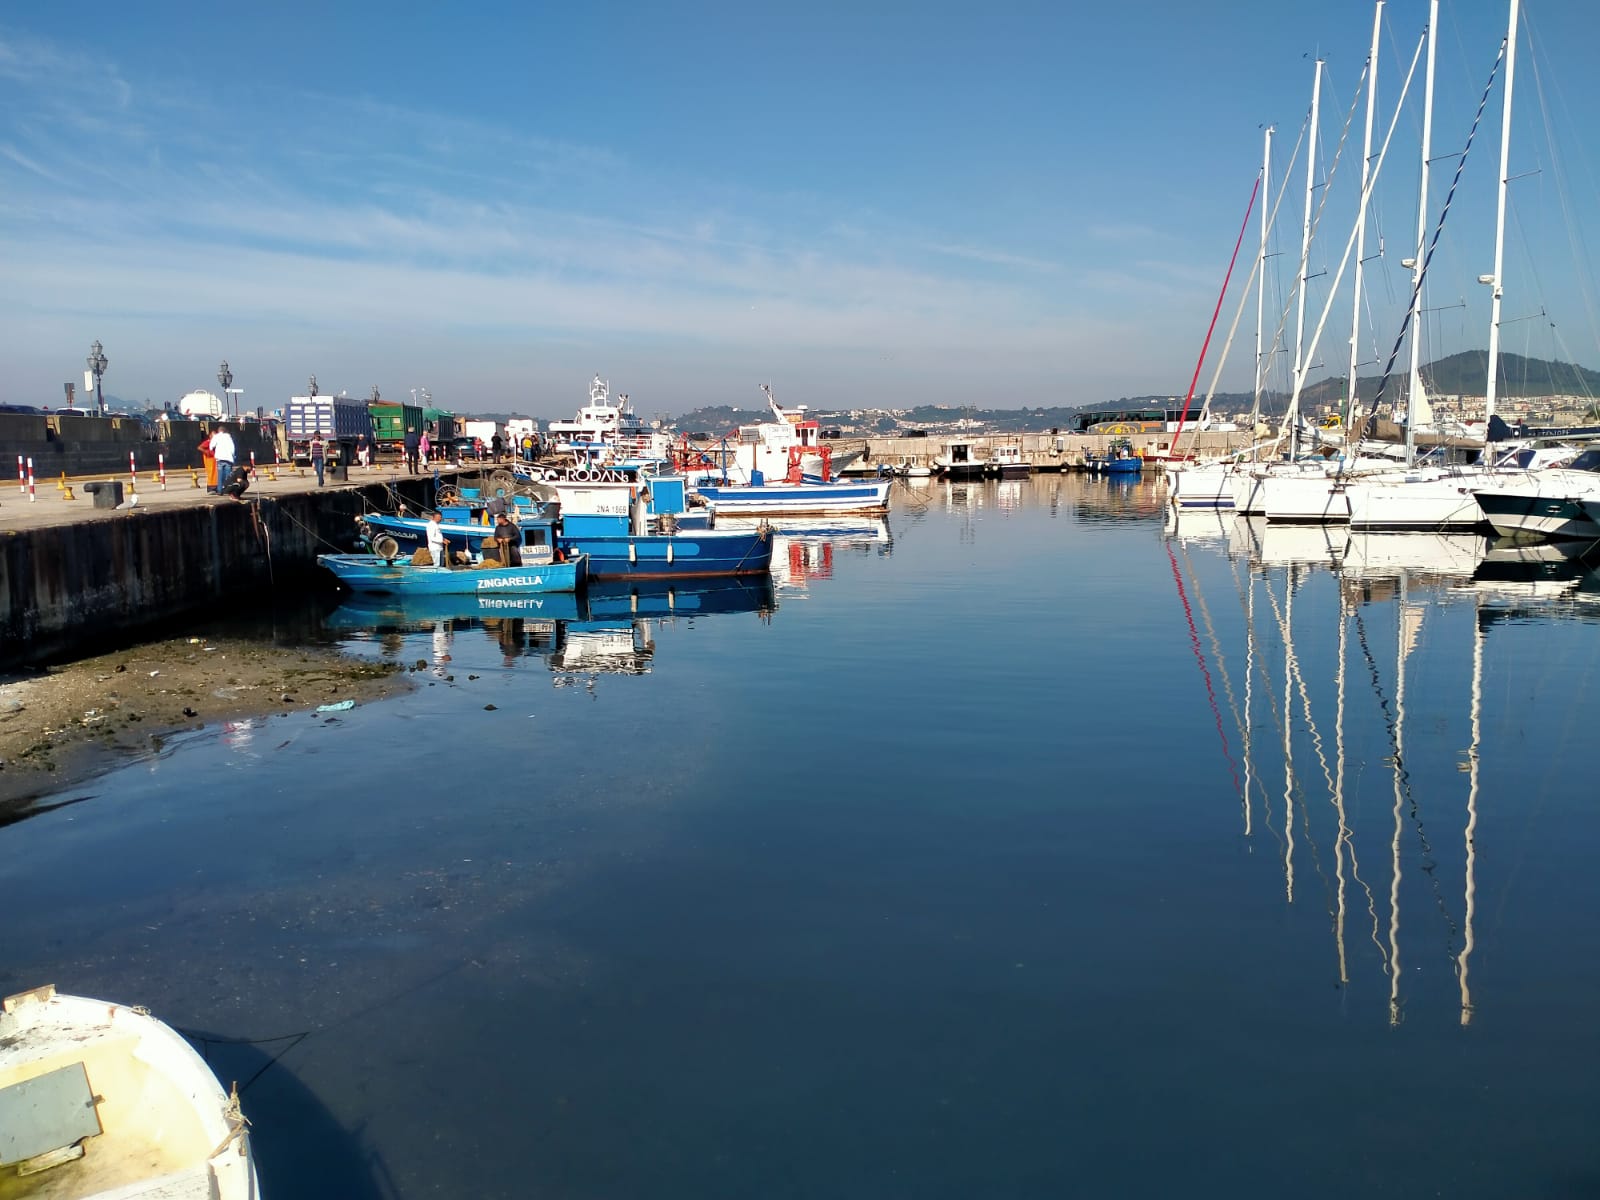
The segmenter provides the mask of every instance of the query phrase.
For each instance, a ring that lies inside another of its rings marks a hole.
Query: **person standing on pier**
[[[212,447],[212,438],[208,435],[199,445],[199,449],[206,474],[206,493],[215,494],[218,489],[217,462]]]
[[[321,430],[316,430],[309,444],[309,453],[312,465],[315,471],[319,488],[324,485],[324,475],[326,451],[326,447]]]
[[[370,447],[365,432],[357,435],[356,455],[359,465],[364,469],[370,466]]]
[[[217,477],[217,486],[219,490],[227,483],[233,470],[236,454],[234,439],[226,427],[218,427],[213,433],[211,439],[211,448],[216,461]]]
[[[423,468],[430,466],[431,453],[433,448],[431,438],[425,427],[419,435],[419,450],[420,462]]]
[[[408,427],[404,438],[404,449],[409,473],[416,474],[418,470],[418,461],[420,442],[419,435],[414,427]]]

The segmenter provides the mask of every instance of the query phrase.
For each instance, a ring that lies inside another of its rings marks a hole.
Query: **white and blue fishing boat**
[[[822,516],[838,514],[881,515],[888,513],[893,479],[857,479],[833,483],[786,482],[728,486],[701,484],[696,489],[710,511],[713,524],[722,516]]]

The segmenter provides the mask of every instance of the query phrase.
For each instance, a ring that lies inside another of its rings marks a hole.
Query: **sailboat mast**
[[[1266,262],[1271,219],[1265,198],[1269,195],[1271,148],[1275,126],[1268,125],[1264,131],[1264,143],[1261,176],[1263,202],[1260,211],[1260,240],[1257,264],[1256,372],[1251,421],[1251,437],[1253,441],[1259,418],[1268,351],[1263,344]]]
[[[1415,410],[1414,398],[1420,385],[1421,317],[1421,278],[1425,263],[1425,248],[1429,195],[1432,115],[1434,91],[1438,12],[1438,0],[1430,0],[1428,32],[1428,47],[1422,132],[1416,243],[1412,268],[1412,301],[1410,343],[1410,367],[1407,397],[1407,417],[1405,431],[1405,452],[1407,465],[1415,462]]]
[[[1359,336],[1367,222],[1364,204],[1358,226],[1353,285],[1353,303],[1347,393],[1343,417],[1348,453],[1352,418],[1357,408],[1357,379],[1359,348]],[[1386,0],[1377,0],[1372,31],[1372,39],[1367,62],[1367,90],[1361,180],[1361,195],[1365,198],[1369,185],[1377,88],[1378,56],[1382,14]]]
[[[1486,438],[1488,423],[1494,415],[1500,330],[1500,317],[1503,292],[1503,248],[1509,165],[1509,151],[1519,0],[1510,0],[1506,47],[1506,72],[1502,124],[1493,275],[1479,278],[1492,286],[1485,410]]]
[[[1309,123],[1306,187],[1298,284],[1296,340],[1294,375],[1295,379],[1294,400],[1285,417],[1290,424],[1290,458],[1297,458],[1299,447],[1297,423],[1298,401],[1306,365],[1304,358],[1304,334],[1306,307],[1306,288],[1309,270],[1309,251],[1311,239],[1320,94],[1324,62],[1319,58],[1315,64],[1313,92]]]

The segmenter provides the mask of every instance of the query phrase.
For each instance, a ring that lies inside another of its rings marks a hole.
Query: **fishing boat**
[[[544,485],[562,499],[519,515],[522,527],[547,527],[550,541],[565,556],[583,555],[590,579],[664,579],[759,575],[768,572],[773,549],[766,529],[732,530],[706,528],[700,521],[679,523],[685,497],[681,478],[650,480],[649,486],[604,484]],[[493,522],[486,503],[441,506],[441,527],[450,550],[478,554],[493,535]],[[369,543],[386,534],[403,549],[415,549],[425,543],[428,522],[420,517],[401,514],[364,514],[359,523]]]
[[[650,427],[636,416],[627,394],[618,394],[613,400],[608,383],[597,374],[590,384],[588,404],[580,408],[573,421],[550,421],[547,427],[547,435],[556,453],[565,453],[589,467],[605,467],[667,458],[670,440],[667,435]]]
[[[1122,438],[1112,442],[1104,453],[1089,452],[1085,456],[1085,467],[1092,473],[1111,475],[1137,475],[1143,471],[1144,457],[1135,451],[1130,441]]]
[[[863,449],[836,454],[822,438],[819,422],[806,419],[804,405],[792,410],[783,409],[773,397],[770,383],[760,385],[773,420],[740,425],[733,435],[716,446],[694,447],[686,441],[674,450],[676,459],[693,484],[726,485],[738,484],[759,485],[766,481],[796,475],[805,482],[831,483],[865,454]]]
[[[581,553],[567,554],[555,546],[553,517],[527,518],[516,528],[515,553],[520,563],[505,566],[490,556],[490,541],[485,537],[462,556],[451,550],[447,557],[469,557],[470,563],[438,565],[413,561],[427,554],[402,557],[404,549],[397,538],[379,532],[371,541],[374,553],[320,554],[317,562],[334,574],[338,581],[354,592],[407,595],[522,595],[573,592],[583,584],[587,575],[587,557]]]
[[[523,567],[500,567],[477,564],[462,567],[417,565],[405,559],[377,554],[319,554],[317,562],[335,575],[339,582],[353,591],[382,594],[447,595],[515,594],[522,595],[552,592],[573,592],[584,582],[587,560],[581,555],[562,561],[533,562],[526,559]]]
[[[883,515],[889,511],[891,479],[830,483],[786,482],[745,486],[698,485],[696,491],[710,509],[713,526],[721,516],[796,516],[850,513]]]
[[[59,993],[49,985],[5,998],[0,1008],[0,1195],[79,1200],[130,1200],[140,1197],[186,1200],[258,1200],[260,1193],[246,1125],[236,1093],[229,1095],[200,1055],[173,1029],[139,1008]]]
[[[994,462],[981,456],[975,443],[969,440],[953,440],[946,443],[945,453],[933,459],[932,466],[935,473],[953,481],[979,479],[998,474],[998,467]]]
[[[1032,466],[1022,455],[1021,445],[1007,444],[993,447],[991,461],[994,465],[995,472],[1003,479],[1018,479],[1028,477],[1032,472]]]

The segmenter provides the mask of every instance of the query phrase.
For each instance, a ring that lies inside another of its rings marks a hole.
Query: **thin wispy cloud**
[[[0,75],[11,116],[0,118],[0,185],[12,289],[0,308],[18,339],[48,316],[103,338],[111,321],[166,328],[170,341],[222,322],[272,344],[340,329],[350,341],[384,345],[392,329],[446,331],[472,345],[495,329],[533,343],[696,345],[708,356],[785,358],[837,354],[883,364],[947,363],[946,387],[969,361],[976,382],[1008,355],[1023,373],[1064,372],[1072,362],[1148,336],[1159,318],[1121,327],[1099,313],[1096,296],[1142,295],[1147,304],[1182,301],[1180,272],[1159,281],[1090,270],[1074,272],[1065,288],[1062,264],[786,185],[773,192],[633,161],[620,152],[409,105],[318,90],[240,91],[256,101],[253,124],[212,95],[185,92],[182,81],[130,87],[119,68],[38,41],[0,40]],[[94,79],[85,90],[46,87],[60,73]],[[34,370],[50,381],[61,371],[52,361]]]

